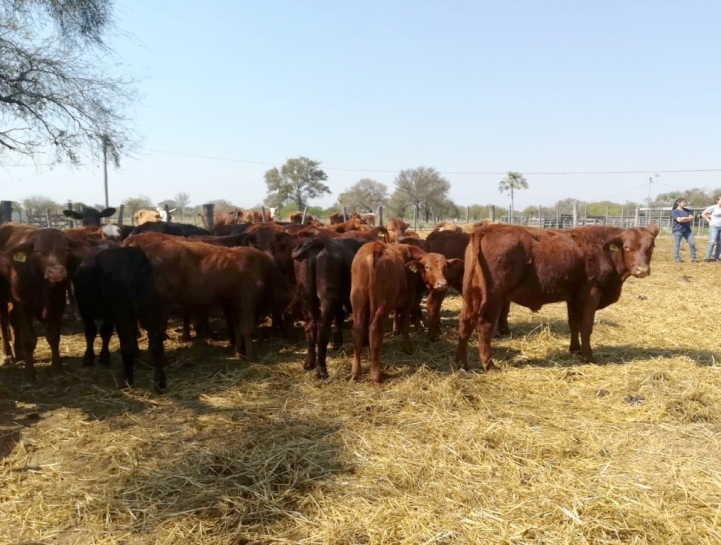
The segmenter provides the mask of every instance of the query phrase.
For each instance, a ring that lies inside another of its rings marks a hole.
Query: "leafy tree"
[[[100,158],[105,150],[116,165],[121,154],[130,151],[137,141],[126,111],[138,98],[132,82],[123,77],[112,75],[109,68],[115,69],[119,63],[102,38],[113,29],[112,0],[3,0],[0,4],[0,114],[4,120],[0,129],[0,164],[23,157],[39,160],[50,149],[54,154],[55,160],[78,164],[84,151]]]
[[[184,192],[180,192],[174,196],[174,200],[178,209],[181,219],[184,215],[185,210],[191,202],[190,195]]]
[[[389,206],[392,212],[396,212],[401,217],[415,206],[424,214],[426,223],[438,208],[438,210],[444,209],[447,205],[450,183],[444,178],[433,167],[418,167],[418,168],[402,170],[395,180],[396,188],[390,199]]]
[[[509,194],[511,198],[511,216],[514,217],[514,192],[524,189],[528,189],[528,184],[525,178],[522,174],[515,172],[511,172],[509,171],[506,177],[500,181],[498,186],[499,192]]]
[[[359,212],[375,212],[380,205],[386,205],[388,198],[388,189],[386,185],[371,179],[365,178],[358,181],[346,191],[340,194],[338,198],[338,205],[341,209],[345,206],[348,213]]]
[[[137,211],[145,209],[153,209],[153,205],[149,196],[141,195],[133,198],[128,198],[123,201],[123,205],[125,206],[124,214],[127,216],[132,218]]]
[[[214,204],[214,211],[218,211],[223,212],[231,211],[240,208],[231,202],[224,199],[214,200],[209,202]]]
[[[22,200],[22,206],[28,215],[44,215],[47,209],[51,209],[51,213],[56,214],[62,207],[62,206],[49,197],[44,195],[35,195]]]
[[[306,205],[309,199],[313,199],[332,192],[323,182],[328,179],[326,173],[319,168],[321,162],[311,160],[305,157],[289,158],[280,169],[275,167],[267,171],[264,176],[268,191],[268,195],[265,201],[267,206],[282,208],[289,200],[294,201],[300,211]]]

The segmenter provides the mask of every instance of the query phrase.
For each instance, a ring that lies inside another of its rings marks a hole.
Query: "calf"
[[[352,238],[334,240],[326,237],[316,236],[307,238],[293,251],[292,256],[296,263],[296,275],[298,294],[305,323],[305,332],[308,343],[308,350],[304,367],[307,370],[315,369],[317,378],[327,378],[326,356],[332,321],[335,319],[336,331],[333,341],[333,347],[338,348],[342,345],[343,339],[342,333],[344,318],[343,305],[350,310],[351,268],[354,257],[358,250],[366,241]]]
[[[133,218],[133,222],[135,226],[139,226],[149,222],[156,222],[161,221],[161,217],[159,212],[155,210],[139,210],[134,213]]]
[[[383,336],[383,323],[391,311],[395,311],[400,323],[400,331],[403,336],[403,352],[410,353],[412,349],[409,337],[409,321],[419,292],[425,285],[434,289],[445,290],[448,284],[442,272],[447,262],[441,254],[428,254],[413,246],[373,242],[365,245],[360,249],[353,260],[351,269],[352,281],[350,298],[353,312],[353,326],[354,358],[351,372],[353,379],[361,379],[361,367],[360,356],[365,340],[370,340],[370,380],[377,385],[381,381],[380,358]]]
[[[100,226],[102,218],[110,217],[115,213],[116,209],[112,207],[99,211],[94,208],[83,207],[82,212],[79,212],[71,210],[64,210],[63,214],[67,217],[82,221],[82,226]]]
[[[459,318],[459,339],[457,361],[463,368],[467,367],[467,343],[477,321],[480,361],[487,371],[492,364],[490,344],[495,323],[506,301],[511,301],[535,311],[539,310],[544,304],[565,301],[568,309],[568,320],[571,333],[570,351],[581,355],[588,363],[593,361],[590,339],[596,310],[605,308],[619,299],[625,279],[631,276],[642,278],[650,274],[650,263],[658,228],[654,225],[644,228],[623,229],[604,226],[593,226],[564,230],[548,231],[509,225],[492,224],[478,228],[472,235],[466,249],[463,285],[463,305]]]
[[[71,274],[84,257],[92,254],[92,250],[86,241],[69,239],[63,232],[55,229],[37,229],[26,226],[9,223],[0,226],[0,249],[5,258],[1,268],[10,288],[9,299],[12,305],[9,315],[16,337],[15,347],[17,360],[25,360],[23,386],[31,386],[35,381],[34,356],[37,340],[33,325],[34,318],[46,323],[46,338],[51,350],[51,369],[55,374],[62,371],[59,349],[61,321],[66,304],[66,293],[68,289],[68,270]],[[8,305],[4,303],[5,309],[0,316],[4,321]],[[3,349],[9,346],[3,341]],[[13,356],[6,352],[5,357]]]
[[[406,236],[406,231],[410,225],[406,223],[401,219],[397,218],[392,218],[387,222],[386,227],[388,232],[389,242],[396,242],[400,239]]]
[[[131,387],[134,381],[134,361],[139,352],[136,335],[138,322],[147,331],[149,348],[154,364],[154,387],[159,392],[167,388],[163,364],[164,357],[161,302],[155,287],[155,276],[152,265],[140,248],[109,248],[85,259],[74,275],[73,282],[78,308],[84,324],[86,343],[86,349],[83,359],[84,366],[93,366],[95,358],[93,346],[97,333],[96,320],[101,320],[100,334],[102,339],[102,347],[99,357],[100,365],[110,365],[110,356],[108,345],[114,329],[117,329],[123,363],[123,375],[120,387]]]

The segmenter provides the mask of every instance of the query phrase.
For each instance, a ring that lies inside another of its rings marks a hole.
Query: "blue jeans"
[[[709,241],[706,252],[705,259],[711,259],[711,255],[714,244],[716,244],[716,246],[714,258],[718,261],[721,254],[721,227],[709,226]]]
[[[682,239],[686,239],[689,245],[691,257],[691,261],[696,261],[696,250],[695,241],[692,232],[690,231],[684,233],[677,231],[673,231],[674,241],[674,246],[673,250],[674,254],[674,257],[677,262],[680,261],[680,257],[679,252],[680,244]]]

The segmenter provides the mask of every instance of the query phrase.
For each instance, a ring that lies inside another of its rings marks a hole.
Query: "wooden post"
[[[413,226],[414,224],[413,230],[416,231],[418,230],[417,220],[418,212],[417,206],[418,205],[414,204],[413,209]]]
[[[264,224],[266,221],[266,216],[265,207],[263,206],[261,206],[261,210],[262,220]]]
[[[348,221],[348,217],[346,208],[347,207],[343,206],[343,220],[344,222]]]
[[[578,225],[578,201],[574,201],[573,208],[573,220],[572,227],[577,227]]]
[[[169,208],[168,204],[166,204],[164,205],[164,209],[166,216],[168,224],[169,223],[171,222],[171,217]]]
[[[301,225],[305,225],[305,223],[307,212],[308,207],[306,206],[305,205],[302,216]]]
[[[206,218],[206,229],[212,233],[214,228],[214,218],[213,213],[214,205],[213,203],[203,204],[202,206],[205,218]]]
[[[584,220],[583,224],[584,226],[587,225],[587,204],[585,204],[584,209]]]
[[[637,207],[635,208],[634,219],[634,227],[639,227],[640,223],[640,212],[639,207]]]
[[[465,223],[470,223],[470,206],[467,206],[466,209],[466,218]]]
[[[75,226],[75,220],[72,218],[68,218],[68,224],[70,228],[74,228]],[[73,205],[72,201],[69,200],[67,203],[67,210],[73,210]]]
[[[610,207],[606,206],[606,210],[605,217],[604,225],[608,225],[609,212],[609,208]]]
[[[125,204],[121,204],[119,208],[117,221],[118,225],[123,225]]]
[[[556,228],[560,229],[562,227],[560,221],[560,207],[557,203],[556,218]]]
[[[378,220],[377,224],[378,226],[382,226],[384,225],[383,220],[383,205],[379,205],[378,210]]]
[[[0,201],[0,224],[6,223],[12,221],[12,201]]]
[[[509,205],[508,212],[509,224],[513,224],[512,207],[513,206]]]
[[[492,221],[490,222],[495,222],[496,220],[496,210],[495,205],[490,205],[489,208],[489,219]]]
[[[624,206],[622,206],[621,209],[621,220],[620,227],[623,228],[624,228]]]
[[[51,218],[51,210],[52,209],[48,208],[46,210],[46,223],[48,228],[50,228],[52,227]]]
[[[543,206],[539,205],[538,212],[539,212],[538,216],[539,216],[538,222],[539,224],[539,228],[544,228],[542,216],[542,207]]]

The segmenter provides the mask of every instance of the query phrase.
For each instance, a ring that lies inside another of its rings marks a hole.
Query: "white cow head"
[[[155,208],[158,213],[159,213],[161,221],[168,222],[170,218],[169,218],[167,213],[166,212],[164,207],[159,206]],[[169,210],[170,213],[174,212],[178,209],[174,208]]]
[[[274,208],[267,208],[267,210],[269,214],[269,219],[272,220],[276,218],[276,215],[278,211],[278,208],[276,207],[272,207]]]

